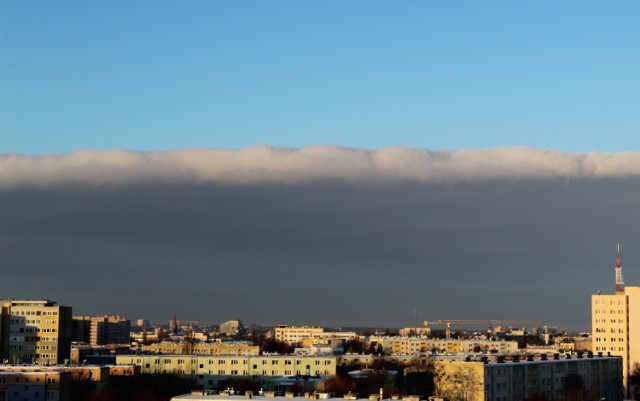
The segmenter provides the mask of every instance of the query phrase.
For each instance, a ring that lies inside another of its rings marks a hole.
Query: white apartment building
[[[299,327],[293,326],[279,325],[273,329],[274,337],[276,341],[284,342],[290,344],[298,343],[305,339],[310,337],[314,337],[320,335],[324,332],[324,328],[317,326],[303,326]]]
[[[273,338],[277,341],[284,342],[290,344],[303,343],[307,346],[313,344],[327,344],[334,340],[349,340],[357,337],[357,333],[353,332],[330,332],[324,331],[324,328],[316,326],[304,326],[300,327],[281,325],[273,329]]]

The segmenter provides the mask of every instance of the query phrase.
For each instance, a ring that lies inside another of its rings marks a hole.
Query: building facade
[[[519,352],[517,341],[468,340],[454,340],[436,339],[424,337],[382,337],[384,338],[372,340],[380,343],[384,352],[393,355],[413,355],[423,353],[476,353],[493,353],[510,354]]]
[[[592,295],[591,303],[592,319],[592,351],[597,354],[621,356],[623,365],[623,384],[628,390],[628,378],[633,369],[635,364],[640,364],[640,286],[631,286],[625,287],[622,278],[622,266],[619,247],[615,267],[615,292],[611,294],[604,294],[600,293]]]
[[[2,358],[10,363],[18,364],[22,363],[53,364],[62,364],[70,359],[70,351],[72,332],[72,320],[71,307],[58,305],[54,302],[46,300],[9,300],[2,302]]]
[[[241,321],[236,319],[237,320],[230,320],[220,324],[219,329],[220,333],[226,336],[235,336],[244,334],[245,328]]]
[[[273,338],[277,341],[284,342],[290,344],[300,343],[303,340],[310,337],[315,337],[323,333],[324,333],[324,328],[316,326],[304,326],[300,327],[280,325],[273,329]]]
[[[337,358],[328,356],[297,356],[293,355],[255,356],[206,356],[184,355],[117,355],[116,360],[117,365],[141,365],[141,373],[157,374],[166,373],[190,376],[195,379],[201,388],[216,388],[219,382],[230,377],[241,376],[261,377],[306,376],[335,376]]]
[[[622,360],[618,357],[589,357],[583,358],[574,356],[553,359],[499,361],[467,361],[442,359],[436,362],[435,384],[437,395],[451,399],[463,399],[471,401],[502,401],[523,400],[535,397],[551,399],[562,399],[567,395],[567,391],[580,391],[579,398],[585,401],[619,401],[623,399],[622,375]],[[572,380],[583,385],[580,389],[570,388],[565,384]]]
[[[131,325],[129,320],[118,315],[112,316],[101,315],[96,317],[91,317],[90,338],[90,345],[129,344],[130,340]]]
[[[226,343],[201,343],[193,345],[192,353],[195,355],[231,355],[254,356],[259,355],[260,351],[260,347],[255,345],[236,343]],[[142,345],[143,353],[169,354],[174,354],[179,355],[184,353],[184,347],[182,344],[170,343],[160,343],[158,344]]]
[[[9,401],[13,400],[46,401],[69,401],[71,398],[70,389],[70,385],[72,378],[72,374],[61,369],[51,369],[43,370],[36,367],[28,367],[20,369],[7,369],[0,364],[0,400],[5,400]]]

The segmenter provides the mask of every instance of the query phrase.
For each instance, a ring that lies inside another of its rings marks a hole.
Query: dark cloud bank
[[[0,251],[4,273],[0,285],[0,298],[46,297],[73,306],[76,314],[125,313],[128,317],[167,321],[177,312],[179,318],[213,322],[238,317],[248,322],[380,326],[411,325],[413,308],[417,307],[420,319],[536,319],[574,329],[590,328],[590,295],[599,289],[609,293],[613,287],[616,243],[622,242],[625,280],[630,285],[640,284],[639,219],[640,177],[625,166],[624,173],[598,175],[582,166],[572,173],[561,174],[541,163],[534,174],[527,170],[482,173],[487,163],[465,160],[464,173],[450,174],[444,179],[426,179],[419,175],[390,178],[388,171],[380,178],[363,166],[356,173],[325,148],[327,154],[306,167],[291,162],[269,174],[269,178],[248,180],[250,173],[236,173],[237,180],[229,179],[231,161],[223,178],[189,173],[175,174],[175,166],[158,168],[147,153],[145,168],[120,166],[120,177],[101,163],[101,152],[94,152],[90,164],[65,165],[65,155],[56,160],[63,168],[42,167],[45,158],[0,155]],[[332,171],[327,175],[307,171],[321,166]],[[451,158],[451,154],[430,153],[430,158]],[[552,153],[569,159],[589,156]],[[405,170],[416,167],[405,157]],[[296,179],[279,180],[277,172]],[[262,162],[278,165],[280,157]],[[611,160],[616,155],[600,155]]]

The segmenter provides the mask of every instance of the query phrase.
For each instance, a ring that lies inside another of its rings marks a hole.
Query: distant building
[[[300,343],[303,339],[316,336],[320,334],[324,333],[324,328],[317,326],[305,326],[299,327],[293,326],[279,325],[273,329],[273,338],[277,341],[284,342],[289,344]]]
[[[72,341],[85,343],[89,344],[91,339],[91,316],[74,316],[72,322]]]
[[[2,337],[1,358],[11,363],[61,364],[69,360],[72,332],[72,308],[68,306],[61,306],[49,300],[8,300],[2,302]]]
[[[177,319],[177,315],[174,314],[174,318],[171,320],[169,325],[170,327],[170,334],[177,335],[179,331],[179,323]]]
[[[517,341],[500,341],[469,339],[467,340],[452,340],[438,339],[423,337],[372,337],[369,338],[369,342],[379,344],[382,348],[385,354],[398,355],[413,355],[421,353],[461,353],[465,354],[470,353],[497,353],[506,354],[519,352]]]
[[[118,315],[112,316],[101,315],[96,317],[91,317],[90,344],[93,345],[124,344],[129,344],[131,327],[130,322],[126,317],[122,317]]]
[[[431,334],[431,328],[429,327],[406,327],[399,330],[399,335],[404,337],[415,336],[430,336]]]
[[[245,328],[240,320],[230,320],[220,324],[219,332],[227,336],[235,336],[244,334]]]
[[[146,328],[150,327],[150,323],[148,319],[138,319],[136,322],[137,327],[142,328]]]
[[[324,331],[324,328],[317,326],[303,326],[299,327],[293,326],[280,325],[273,329],[273,338],[277,341],[293,344],[301,343],[307,339],[311,339],[311,343],[316,344],[328,344],[335,339],[344,339],[344,340],[356,338],[357,334],[354,332],[328,332]]]
[[[224,342],[220,343],[207,343],[195,344],[192,351],[194,355],[236,355],[249,356],[258,355],[260,351],[260,346],[241,343],[229,343]],[[157,344],[143,345],[142,349],[144,353],[170,354],[179,355],[184,353],[184,347],[182,344],[170,343],[161,343]]]

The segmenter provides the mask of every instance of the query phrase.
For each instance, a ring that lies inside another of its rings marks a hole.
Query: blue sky
[[[176,2],[76,1],[5,1],[0,3],[0,153],[66,153],[81,149],[163,150],[195,147],[240,148],[257,144],[291,147],[324,144],[373,149],[397,145],[437,150],[505,146],[528,146],[578,152],[597,150],[612,152],[640,149],[640,51],[640,2],[562,2],[290,1],[190,1]]]

